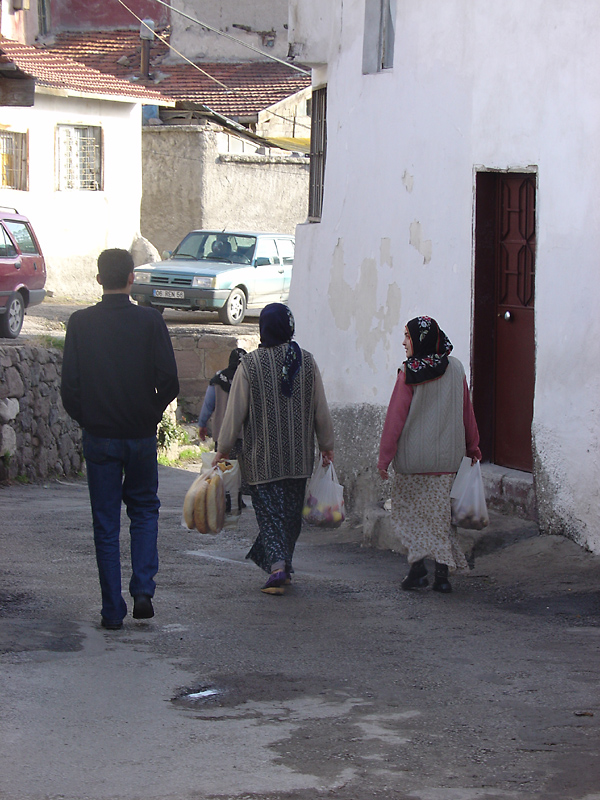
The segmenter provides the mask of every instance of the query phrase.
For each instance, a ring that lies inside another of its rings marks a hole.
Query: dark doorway
[[[536,236],[535,223],[536,179],[535,174],[479,172],[476,181],[474,336],[473,349],[473,400],[481,437],[481,448],[484,459],[505,467],[531,472],[533,467],[531,435],[535,374],[534,289]]]

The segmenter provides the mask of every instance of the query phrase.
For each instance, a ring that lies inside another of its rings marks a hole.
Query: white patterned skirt
[[[469,568],[456,536],[456,529],[451,523],[451,508],[450,493],[455,474],[434,475],[430,474],[394,474],[392,481],[392,522],[394,530],[406,552],[409,565],[424,558],[429,558],[448,566],[451,571],[467,572]]]

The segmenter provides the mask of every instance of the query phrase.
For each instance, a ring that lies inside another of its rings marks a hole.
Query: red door
[[[475,410],[482,435],[482,451],[486,459],[502,466],[527,471],[533,469],[531,434],[535,377],[534,299],[535,251],[535,212],[536,184],[534,175],[510,173],[480,173],[477,180],[474,354],[473,365]]]

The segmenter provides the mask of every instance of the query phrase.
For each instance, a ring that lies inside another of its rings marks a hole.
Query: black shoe
[[[143,594],[134,597],[134,605],[132,615],[134,619],[148,619],[154,617],[154,610],[151,596]]]
[[[401,583],[401,588],[404,590],[410,590],[416,588],[424,588],[428,586],[429,582],[426,576],[427,574],[427,570],[423,559],[422,559],[412,564],[408,573]]]
[[[105,629],[110,630],[120,630],[123,626],[123,622],[120,620],[111,620],[101,617],[101,624]]]
[[[435,579],[432,588],[435,591],[442,593],[448,593],[452,592],[452,587],[448,579],[448,567],[447,565],[436,562],[435,567]]]

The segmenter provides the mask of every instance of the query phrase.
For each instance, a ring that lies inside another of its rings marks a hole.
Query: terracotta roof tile
[[[34,77],[37,85],[59,90],[75,92],[85,94],[135,98],[148,103],[171,105],[170,98],[163,96],[157,88],[140,85],[133,85],[127,81],[66,57],[58,52],[53,52],[26,45],[0,36],[0,53],[3,57],[16,65],[18,69]]]
[[[227,87],[226,89],[191,65],[184,63],[169,63],[170,54],[167,46],[156,38],[150,45],[150,72],[154,76],[152,80],[138,80],[135,85],[154,88],[164,95],[182,103],[208,106],[216,112],[232,117],[250,116],[310,86],[310,77],[277,62],[198,62],[197,66]],[[141,44],[137,30],[66,32],[55,35],[52,43],[46,44],[47,52],[78,61],[101,72],[126,80],[140,76]],[[158,32],[168,38],[168,32]]]

